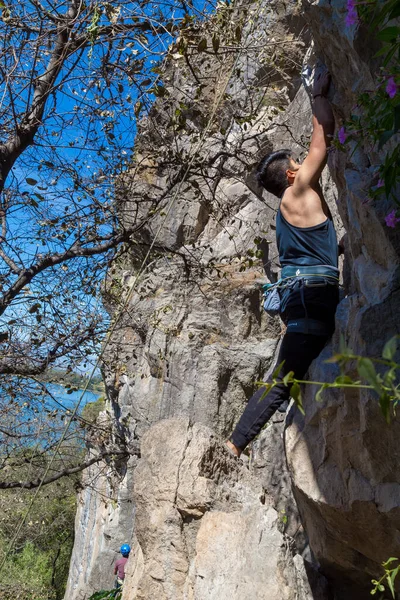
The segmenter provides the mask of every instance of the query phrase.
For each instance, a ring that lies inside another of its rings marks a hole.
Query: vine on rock
[[[382,64],[376,77],[374,89],[363,91],[358,97],[354,113],[339,131],[337,144],[341,150],[351,141],[356,141],[356,148],[361,144],[370,152],[379,152],[384,148],[386,152],[385,158],[376,171],[377,183],[370,188],[369,195],[370,200],[380,199],[383,195],[394,203],[395,207],[385,216],[386,226],[393,228],[400,222],[400,202],[396,193],[400,184],[400,145],[394,136],[398,135],[400,128],[400,96],[398,92],[400,87],[400,28],[397,23],[400,12],[400,3],[396,0],[370,0],[359,2],[347,0],[346,26],[350,27],[357,26],[361,21],[368,24],[371,31],[376,39],[382,42],[382,46],[376,54],[374,58],[382,58]]]
[[[320,386],[315,396],[316,401],[322,401],[324,390],[334,388],[344,389],[349,388],[364,389],[373,391],[378,395],[380,407],[387,423],[390,423],[392,416],[396,414],[396,408],[400,401],[400,384],[398,376],[400,365],[394,359],[397,349],[397,343],[400,336],[396,335],[389,340],[384,346],[381,358],[368,358],[355,354],[341,339],[340,351],[325,362],[330,363],[336,363],[340,366],[341,374],[332,382],[321,382],[296,379],[293,371],[288,372],[282,379],[278,378],[284,362],[278,365],[273,374],[271,383],[266,384],[262,382],[258,383],[265,387],[265,395],[278,384],[291,385],[290,393],[300,411],[304,414],[300,384]],[[359,379],[355,380],[349,373],[348,364],[353,371],[355,364]]]
[[[382,563],[385,572],[383,576],[378,580],[371,580],[374,587],[371,591],[371,595],[375,595],[378,591],[383,592],[385,591],[385,586],[383,582],[386,582],[389,588],[393,598],[395,598],[395,587],[394,589],[395,580],[400,570],[400,560],[395,557],[390,557],[388,560]],[[397,566],[393,567],[393,563],[398,562]]]

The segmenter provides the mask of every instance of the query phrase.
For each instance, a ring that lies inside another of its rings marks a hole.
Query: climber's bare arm
[[[294,182],[293,188],[294,194],[302,194],[310,188],[315,189],[327,160],[327,151],[332,139],[335,124],[332,109],[326,95],[328,91],[330,83],[330,73],[326,73],[318,77],[314,85],[313,94],[314,98],[313,117],[313,131],[311,140],[309,153],[302,164]]]
[[[334,129],[334,121],[331,107],[328,100],[324,97],[319,96],[315,99],[313,121],[313,131],[309,153],[303,162],[295,179],[293,187],[293,191],[297,194],[301,194],[309,188],[315,189],[327,160],[327,151],[333,135]]]
[[[328,72],[317,80],[314,86],[313,95],[316,96],[314,100],[313,129],[309,153],[301,165],[297,173],[293,184],[286,193],[282,201],[281,208],[284,215],[292,224],[301,227],[313,226],[322,222],[327,218],[329,211],[322,194],[319,184],[319,179],[327,160],[327,151],[333,136],[335,123],[333,113],[329,102],[325,96],[329,88],[330,77]]]

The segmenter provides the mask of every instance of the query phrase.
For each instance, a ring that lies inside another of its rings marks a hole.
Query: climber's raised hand
[[[326,96],[328,93],[331,81],[331,76],[329,72],[325,71],[326,72],[317,74],[314,83],[313,90],[313,94],[314,98],[317,95]]]

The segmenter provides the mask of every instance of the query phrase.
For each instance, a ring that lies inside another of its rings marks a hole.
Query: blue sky
[[[13,204],[8,217],[8,236],[12,245],[2,244],[17,264],[29,265],[39,253],[59,252],[68,247],[76,237],[78,229],[84,225],[93,226],[99,235],[109,229],[114,197],[114,179],[131,165],[137,127],[136,109],[138,100],[143,103],[142,116],[155,100],[151,90],[159,75],[155,72],[173,39],[172,35],[166,32],[162,35],[148,34],[135,40],[119,39],[107,60],[118,60],[121,67],[127,66],[127,74],[115,69],[110,77],[102,69],[102,61],[109,48],[94,41],[93,48],[85,48],[79,64],[59,89],[50,97],[45,113],[44,126],[40,127],[33,146],[27,149],[17,161],[6,183]],[[30,294],[6,312],[3,322],[23,317],[24,324],[18,333],[22,339],[36,319],[26,311],[36,295],[45,295],[47,289],[60,296],[58,303],[63,302],[63,293],[70,292],[75,283],[69,279],[68,267],[62,275],[60,266],[57,271],[63,277],[56,277],[51,273],[39,283],[30,286]],[[28,86],[29,70],[33,66],[31,39],[21,48],[20,61],[22,68],[20,82],[15,79],[14,112],[21,112],[32,94],[32,87]],[[162,18],[178,23],[185,14],[181,1],[146,4],[143,18],[156,17],[156,10],[162,11]],[[101,297],[86,296],[84,288],[75,291],[83,310],[102,311]],[[129,21],[128,11],[140,11],[140,3],[126,2],[110,4],[123,6],[116,19]],[[199,17],[210,12],[213,7],[212,3],[202,1],[194,3],[189,10]],[[104,209],[107,219],[99,225],[93,224],[93,202]],[[48,61],[44,44],[42,62],[38,59],[35,65],[35,76],[40,76]],[[29,20],[28,6],[21,0],[13,5],[13,12],[25,11],[25,18]],[[103,9],[98,24],[110,24]],[[4,82],[0,86],[0,98],[7,96]],[[16,34],[15,47],[21,42],[20,34]],[[44,7],[53,10],[51,2],[44,2]],[[0,273],[9,270],[3,262]],[[97,278],[99,282],[104,276],[104,269]],[[140,72],[129,75],[129,68]],[[3,110],[3,120],[7,119],[7,112]],[[60,11],[64,7],[62,2],[57,5]],[[0,22],[0,29],[6,27],[5,22]],[[65,67],[72,67],[71,58]]]

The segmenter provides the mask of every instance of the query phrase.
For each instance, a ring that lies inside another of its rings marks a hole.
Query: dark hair
[[[291,149],[283,149],[271,153],[265,156],[261,161],[257,167],[256,172],[257,179],[262,186],[269,192],[280,198],[289,185],[286,174],[286,170],[290,168],[290,159],[292,155]]]

